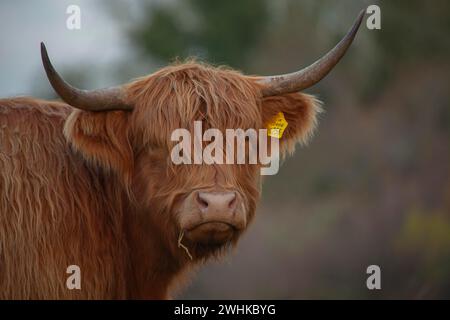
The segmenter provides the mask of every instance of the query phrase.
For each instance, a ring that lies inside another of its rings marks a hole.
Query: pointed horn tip
[[[361,25],[366,13],[366,9],[362,9],[359,13],[349,32],[347,34],[345,38],[344,39],[349,37],[353,39],[356,35]]]
[[[352,26],[347,34],[347,38],[349,36],[354,37],[358,31],[366,14],[366,9],[362,9],[359,13]]]
[[[40,42],[41,55],[47,54],[46,46],[45,46],[44,42]]]
[[[359,18],[361,16],[364,16],[366,14],[367,8],[363,8],[363,10],[362,8],[359,14]]]
[[[63,101],[76,108],[87,111],[103,111],[124,110],[133,111],[133,106],[124,101],[123,93],[120,87],[116,87],[91,91],[81,90],[72,86],[64,81],[54,68],[49,58],[45,44],[41,41],[40,45],[41,49],[41,57],[45,72],[50,83],[53,88]]]
[[[40,43],[41,53],[41,59],[43,64],[46,71],[47,72],[51,71],[52,67],[45,44],[42,42]]]
[[[313,85],[319,81],[328,74],[345,54],[347,50],[353,42],[360,27],[367,10],[363,8],[359,13],[353,24],[342,40],[326,55],[308,67],[296,72],[282,75],[262,77],[257,81],[267,87],[263,89],[263,96],[270,96],[284,93],[300,91]],[[295,77],[300,78],[301,73],[306,71],[311,72],[310,68],[330,54],[333,54],[337,57],[333,65],[320,76],[317,81],[314,81],[306,86],[297,86],[293,88],[290,86],[286,86],[286,83],[293,80],[288,80]],[[285,89],[281,87],[285,85]],[[270,83],[274,81],[274,84]]]
[[[358,25],[358,27],[361,23],[363,19],[366,14],[366,10],[368,9],[362,9],[359,14],[356,20]]]

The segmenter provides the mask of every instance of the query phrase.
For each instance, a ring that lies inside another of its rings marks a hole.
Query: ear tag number
[[[285,118],[283,112],[280,112],[267,124],[268,136],[280,139],[283,135],[284,131],[288,125],[288,123]]]

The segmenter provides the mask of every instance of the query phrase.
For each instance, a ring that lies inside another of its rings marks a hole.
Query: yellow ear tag
[[[284,131],[288,125],[288,123],[285,118],[283,112],[279,112],[267,125],[268,135],[269,136],[280,139],[283,135]]]

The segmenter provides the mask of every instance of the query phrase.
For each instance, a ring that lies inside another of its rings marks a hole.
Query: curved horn
[[[43,42],[41,42],[41,57],[48,78],[53,88],[62,99],[67,103],[76,108],[89,111],[129,110],[133,110],[133,106],[125,102],[124,93],[121,87],[115,87],[89,91],[78,89],[65,82],[52,66],[45,46]]]
[[[324,56],[309,66],[299,71],[287,74],[274,76],[268,76],[259,78],[258,82],[265,86],[262,90],[263,96],[271,96],[280,94],[297,92],[310,87],[317,83],[329,73],[345,54],[352,42],[357,32],[365,14],[365,10],[362,10],[352,27],[343,39],[330,51]]]

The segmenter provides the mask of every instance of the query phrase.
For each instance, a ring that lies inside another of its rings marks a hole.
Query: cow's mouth
[[[201,223],[185,231],[185,235],[188,240],[194,243],[205,245],[210,245],[215,246],[224,244],[228,242],[232,239],[234,235],[237,230],[235,226],[227,222],[217,221],[210,221]]]
[[[214,254],[218,255],[227,248],[236,243],[241,232],[246,228],[247,218],[243,197],[236,191],[226,191],[222,190],[218,191],[196,190],[188,195],[183,201],[178,211],[179,225],[178,248],[184,250],[190,259],[199,258],[203,258]]]

